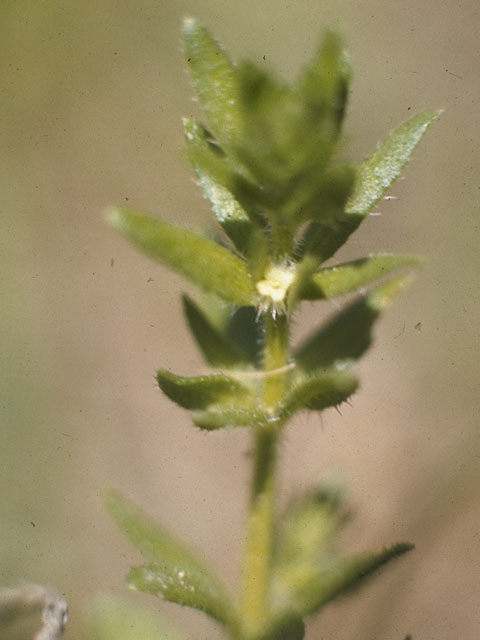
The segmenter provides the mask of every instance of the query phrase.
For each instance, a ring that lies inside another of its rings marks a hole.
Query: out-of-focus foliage
[[[91,611],[90,632],[90,640],[183,640],[183,636],[164,622],[160,616],[154,614],[146,608],[133,605],[124,599],[103,596],[97,598]]]

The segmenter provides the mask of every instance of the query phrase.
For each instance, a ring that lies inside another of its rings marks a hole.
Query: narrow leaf
[[[351,74],[350,60],[343,49],[341,40],[336,33],[330,31],[326,33],[314,58],[301,75],[298,84],[300,94],[306,102],[312,113],[311,117],[316,120],[329,118],[328,124],[339,128],[344,116]]]
[[[324,606],[335,598],[348,592],[362,585],[366,579],[376,572],[391,560],[400,556],[413,549],[413,545],[406,543],[399,543],[378,553],[359,553],[348,557],[331,560],[323,566],[318,567],[316,575],[297,590],[294,596],[294,610],[303,617],[317,612]]]
[[[106,496],[106,507],[116,523],[145,558],[154,562],[151,569],[134,568],[128,579],[132,587],[152,593],[149,584],[157,590],[155,594],[167,600],[199,609],[216,619],[227,624],[233,609],[224,588],[214,574],[185,546],[157,523],[120,494],[112,491]]]
[[[345,214],[334,222],[336,223],[313,222],[308,225],[303,235],[298,244],[296,251],[296,255],[298,259],[309,256],[314,256],[319,264],[324,262],[333,256],[340,247],[346,242],[348,238],[358,227],[364,218],[362,215],[352,214]]]
[[[184,295],[182,298],[183,304],[183,309],[191,331],[208,364],[213,367],[226,368],[244,367],[247,362],[247,358],[241,352],[211,321],[199,306],[188,296]]]
[[[210,406],[206,411],[197,411],[193,413],[193,421],[199,427],[206,430],[215,430],[227,427],[263,427],[270,424],[271,425],[278,421],[278,418],[269,414],[261,407],[247,407],[239,403],[231,403],[227,405]]]
[[[336,226],[336,221],[344,215],[345,205],[352,191],[355,178],[355,169],[347,165],[341,165],[329,170],[319,179],[316,171],[311,176],[306,176],[304,181],[296,186],[295,193],[284,209],[287,217],[295,220],[297,224],[303,221],[320,221],[332,226]]]
[[[392,184],[399,176],[411,157],[415,149],[431,123],[440,115],[438,111],[429,110],[418,114],[405,123],[401,125],[385,140],[379,146],[364,162],[359,165],[355,187],[346,209],[348,213],[356,213],[365,216],[382,197]]]
[[[308,371],[314,371],[319,368],[336,365],[357,360],[370,346],[372,339],[371,334],[373,325],[380,313],[388,304],[396,294],[400,292],[408,282],[407,278],[391,280],[358,299],[337,314],[295,350],[296,361],[299,368]]]
[[[240,305],[251,303],[254,293],[254,288],[245,263],[227,249],[207,238],[144,213],[123,208],[114,208],[109,215],[110,222],[130,240],[147,253],[183,275],[197,285],[207,291],[212,291],[225,300]]]
[[[235,224],[239,225],[244,222],[239,206],[253,224],[260,228],[265,228],[265,222],[262,216],[262,209],[272,203],[268,193],[255,184],[245,167],[230,154],[227,156],[209,132],[200,124],[193,120],[184,119],[184,132],[187,144],[187,153],[191,164],[201,181],[201,185],[209,200],[216,201],[215,207],[220,206],[223,199],[229,201],[228,206],[232,207],[231,197],[237,203],[234,208],[235,217],[226,219],[224,213],[219,213],[221,223],[226,230]],[[219,188],[215,194],[215,187]]]
[[[188,377],[178,376],[166,370],[159,370],[157,374],[157,382],[164,393],[181,407],[192,410],[206,409],[210,404],[227,404],[240,401],[248,403],[250,396],[250,390],[235,379],[223,374],[218,374],[206,376]]]
[[[291,609],[298,593],[309,586],[316,577],[319,566],[326,565],[333,559],[332,544],[346,515],[340,512],[341,504],[341,495],[337,486],[330,488],[321,488],[295,499],[282,517],[275,551],[272,584],[272,599],[274,608],[281,611]]]
[[[206,113],[215,134],[222,144],[236,138],[239,126],[238,101],[238,94],[235,69],[221,46],[197,20],[187,17],[184,21],[184,33],[185,51],[192,79],[202,107]]]
[[[242,62],[237,69],[238,73],[240,104],[242,116],[243,136],[236,150],[236,154],[255,179],[256,183],[263,187],[275,197],[289,178],[292,170],[291,162],[295,154],[294,149],[290,149],[293,124],[291,114],[292,96],[287,87],[278,83],[269,73],[248,62]]]
[[[258,309],[252,306],[245,306],[235,310],[230,319],[226,331],[226,335],[242,352],[246,353],[248,360],[256,366],[260,366],[263,353],[263,343],[264,335],[263,324],[259,314]]]
[[[417,115],[399,127],[362,163],[356,169],[356,178],[353,191],[346,205],[346,212],[335,223],[313,222],[307,227],[297,247],[296,253],[298,260],[308,254],[316,256],[320,264],[332,257],[358,227],[367,215],[401,173],[430,124],[439,115],[439,111],[426,111]]]
[[[132,568],[127,575],[127,584],[131,589],[149,594],[180,605],[187,606],[200,610],[223,624],[228,625],[228,618],[223,601],[217,599],[218,594],[211,591],[211,586],[202,574],[198,573],[194,574],[190,572],[173,568],[169,566],[152,563]]]
[[[384,254],[376,254],[368,257],[341,264],[336,266],[322,269],[312,276],[311,280],[302,292],[302,298],[311,300],[320,299],[328,299],[354,291],[359,288],[400,268],[408,266],[418,266],[422,262],[420,258],[408,255]]]
[[[302,409],[321,410],[338,405],[345,401],[355,392],[358,387],[358,379],[351,374],[334,370],[321,370],[309,376],[303,376],[300,382],[295,383],[292,389],[288,391],[280,412],[280,416],[289,416]]]
[[[228,189],[212,177],[212,168],[215,175],[215,168],[221,163],[226,163],[221,151],[205,128],[195,120],[184,118],[183,123],[188,157],[198,178],[199,185],[212,208],[217,220],[240,252],[245,253],[248,248],[248,242],[253,229],[252,224],[247,213]],[[224,167],[221,174],[224,183],[235,183],[234,176]],[[260,222],[257,217],[255,222]]]

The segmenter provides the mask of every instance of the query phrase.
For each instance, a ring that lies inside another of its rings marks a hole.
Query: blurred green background
[[[417,550],[354,597],[337,602],[309,626],[307,638],[367,640],[385,638],[474,638],[480,626],[480,566],[479,309],[480,83],[480,11],[476,0],[454,2],[353,0],[253,1],[2,0],[0,23],[0,108],[1,312],[0,584],[26,579],[48,584],[64,593],[71,604],[66,640],[88,639],[87,610],[97,592],[125,594],[123,575],[138,558],[104,514],[100,499],[104,489],[116,486],[181,534],[233,582],[238,576],[249,468],[247,431],[204,434],[190,425],[188,416],[157,391],[152,374],[160,366],[191,374],[203,367],[183,324],[178,293],[185,283],[135,252],[106,226],[102,214],[107,204],[127,202],[197,229],[208,224],[209,214],[183,156],[180,116],[197,114],[180,47],[181,16],[192,13],[210,27],[234,58],[248,57],[290,79],[313,51],[326,25],[342,31],[353,60],[354,80],[347,121],[346,146],[350,158],[357,161],[396,125],[423,108],[446,108],[440,120],[432,126],[405,175],[390,192],[398,199],[384,202],[356,235],[342,257],[360,256],[376,250],[415,252],[428,257],[427,267],[377,327],[375,346],[361,367],[363,384],[351,407],[303,418],[288,427],[283,448],[280,502],[329,473],[344,478],[357,516],[344,538],[345,548],[378,547],[404,538],[416,542]],[[183,625],[192,639],[222,638],[222,633],[199,614],[132,594]],[[307,307],[296,323],[299,336],[330,307]]]

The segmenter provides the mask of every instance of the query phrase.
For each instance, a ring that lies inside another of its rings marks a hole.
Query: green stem
[[[258,429],[255,434],[255,451],[254,474],[248,520],[247,536],[244,561],[243,588],[240,616],[241,638],[254,638],[265,625],[269,607],[268,597],[272,550],[272,534],[274,518],[274,499],[276,456],[276,445],[278,433],[272,430],[264,430]]]
[[[282,401],[284,397],[286,377],[284,368],[287,363],[289,332],[289,317],[286,313],[278,314],[270,311],[265,318],[265,340],[264,363],[264,370],[266,374],[264,382],[263,400],[266,406],[272,410]],[[277,371],[278,369],[278,373],[271,373]]]
[[[247,639],[258,637],[267,625],[270,611],[269,594],[273,541],[277,446],[281,426],[273,423],[272,426],[256,428],[255,435],[254,463],[252,489],[249,510],[243,574],[243,590],[240,605],[240,638]],[[265,321],[265,347],[264,370],[266,374],[264,381],[264,404],[272,409],[283,399],[285,383],[285,372],[267,374],[278,369],[284,369],[287,360],[288,340],[288,316],[275,314],[267,314]]]

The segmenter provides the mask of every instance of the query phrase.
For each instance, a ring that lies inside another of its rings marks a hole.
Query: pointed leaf
[[[313,175],[304,179],[303,183],[297,184],[294,194],[284,208],[285,215],[289,219],[295,220],[296,224],[311,220],[323,222],[332,226],[336,226],[336,221],[342,218],[347,200],[351,194],[355,178],[355,169],[347,165],[339,165],[325,172],[323,176],[318,177],[317,172]]]
[[[365,216],[382,197],[392,184],[399,176],[411,157],[416,147],[430,125],[439,115],[439,111],[428,110],[418,114],[405,123],[401,125],[386,139],[378,147],[358,168],[357,179],[353,193],[347,205],[347,212],[360,214]]]
[[[249,62],[242,62],[237,68],[239,87],[239,93],[243,135],[236,149],[236,154],[254,178],[256,183],[274,194],[291,177],[291,155],[284,152],[290,145],[288,138],[292,131],[292,125],[289,106],[293,98],[287,88],[279,83],[268,73]]]
[[[336,266],[322,269],[312,276],[311,280],[302,292],[302,298],[311,300],[320,299],[328,299],[354,291],[361,287],[398,269],[408,266],[419,266],[423,260],[415,256],[394,254],[376,254],[368,257],[341,264]]]
[[[328,117],[329,125],[339,129],[344,116],[351,74],[350,60],[343,49],[341,40],[337,34],[331,31],[326,33],[314,58],[301,75],[298,84],[300,95],[306,101],[311,113],[311,118],[317,121]]]
[[[276,554],[276,564],[282,565],[297,562],[299,558],[311,565],[315,564],[328,553],[343,520],[342,510],[343,493],[340,486],[334,484],[330,485],[314,489],[292,501],[282,519],[280,540]]]
[[[334,370],[320,370],[307,377],[303,375],[297,383],[288,391],[280,412],[281,417],[289,416],[303,409],[318,410],[322,410],[331,407],[337,406],[348,399],[354,393],[358,387],[358,382],[357,378],[348,373]]]
[[[132,587],[150,593],[155,589],[155,594],[167,600],[199,609],[227,625],[233,609],[224,588],[214,574],[185,546],[153,520],[120,494],[112,491],[106,496],[106,506],[114,520],[142,555],[153,562],[150,569],[140,567],[133,570],[128,579]]]
[[[307,254],[316,255],[320,264],[332,257],[358,227],[367,215],[401,173],[428,127],[439,114],[439,111],[426,111],[417,115],[399,127],[385,140],[381,143],[375,152],[356,168],[356,179],[353,191],[346,205],[346,210],[343,216],[337,219],[335,224],[326,224],[322,222],[312,222],[305,231],[296,251],[298,260]]]
[[[227,188],[224,184],[235,184],[236,180],[233,171],[228,165],[221,150],[209,133],[201,124],[191,119],[184,118],[183,123],[188,157],[198,178],[199,185],[204,195],[210,203],[217,220],[240,252],[245,253],[248,247],[248,242],[253,229],[253,225],[246,211]],[[256,214],[251,214],[257,224],[263,225],[263,221]],[[214,179],[215,174],[220,177],[221,183]]]
[[[327,224],[323,222],[313,222],[308,225],[296,249],[296,255],[299,260],[306,256],[314,256],[319,264],[324,262],[333,256],[340,247],[346,242],[348,238],[358,227],[364,218],[362,215],[352,214],[344,214],[341,218],[337,219],[334,224]]]
[[[282,517],[275,551],[272,584],[272,599],[274,608],[278,610],[288,610],[300,591],[310,585],[317,575],[319,566],[328,565],[333,556],[332,547],[345,516],[340,512],[341,504],[341,494],[338,487],[318,489],[294,500]]]
[[[403,289],[408,282],[407,278],[391,280],[358,299],[336,315],[296,349],[295,356],[298,368],[308,371],[313,371],[319,368],[342,364],[357,360],[369,348],[372,339],[371,335],[373,324],[382,310],[386,307],[393,297]]]
[[[231,197],[224,192],[232,196],[254,225],[263,229],[266,223],[262,215],[263,209],[271,205],[273,201],[269,194],[253,182],[252,177],[241,163],[236,160],[231,154],[227,156],[209,132],[200,124],[188,119],[184,119],[184,131],[187,144],[187,155],[195,171],[203,180],[206,176],[216,185],[220,187],[221,194],[211,194],[212,185],[202,185],[203,190],[208,187],[208,197],[219,199]],[[234,220],[239,225],[243,219],[237,216]],[[230,228],[234,221],[230,220]],[[237,208],[235,213],[240,214]],[[222,226],[226,223],[225,219]]]
[[[184,31],[185,51],[193,82],[202,107],[206,113],[215,134],[222,144],[236,138],[238,134],[239,122],[238,105],[237,107],[238,94],[235,69],[220,45],[199,22],[191,18],[185,18],[184,23]]]
[[[362,585],[365,580],[391,560],[404,554],[413,549],[413,545],[406,543],[399,543],[378,553],[359,553],[348,557],[331,559],[323,566],[318,567],[316,575],[306,582],[292,594],[292,608],[302,617],[318,612],[322,607],[335,598],[348,592]]]
[[[123,208],[114,208],[109,215],[110,222],[128,238],[147,253],[183,275],[201,288],[215,293],[222,298],[239,305],[251,303],[254,293],[253,285],[247,270],[246,263],[225,248],[207,238],[144,213]]]
[[[191,331],[206,360],[212,367],[227,368],[244,367],[247,363],[247,359],[241,352],[211,321],[198,305],[189,297],[189,296],[185,295],[182,297],[183,305],[183,309]]]
[[[166,370],[159,370],[157,374],[157,382],[164,393],[172,400],[182,407],[191,410],[205,409],[212,404],[227,404],[241,401],[247,404],[251,398],[250,390],[234,378],[221,374],[205,376],[187,377],[178,376]]]
[[[245,306],[237,309],[232,315],[226,329],[226,333],[228,337],[242,352],[246,353],[248,360],[256,366],[260,366],[263,352],[263,343],[264,333],[263,324],[259,315],[258,309],[252,306]]]
[[[180,640],[185,637],[166,624],[160,616],[152,613],[149,609],[135,605],[123,598],[116,598],[108,596],[104,596],[96,599],[91,615],[91,640]]]
[[[228,626],[228,615],[223,601],[217,599],[218,594],[211,591],[211,585],[205,580],[205,576],[199,573],[194,574],[188,571],[175,569],[170,566],[152,563],[131,568],[127,576],[127,584],[131,589],[149,594],[177,604],[198,609],[220,622]]]

